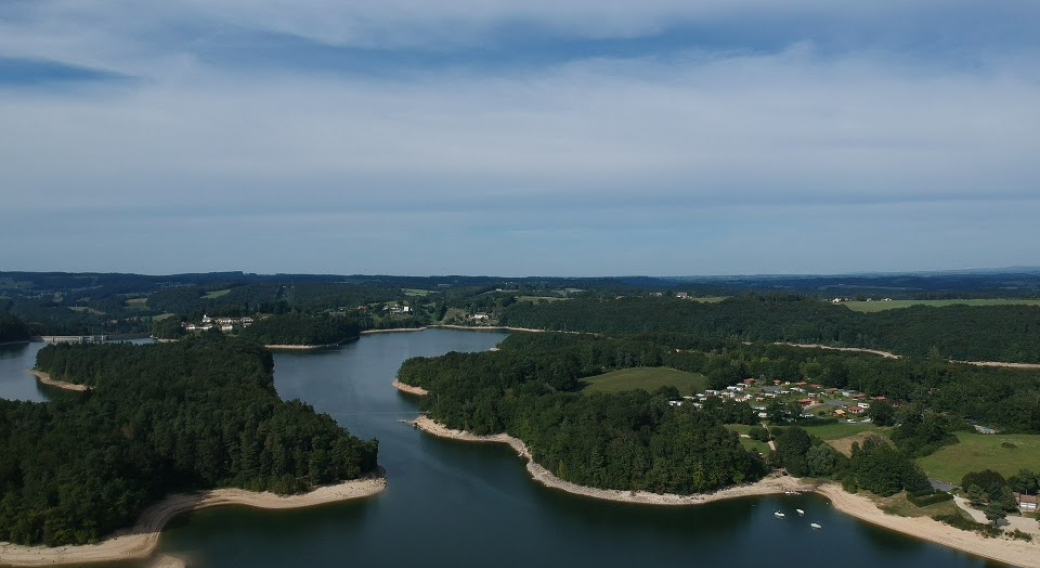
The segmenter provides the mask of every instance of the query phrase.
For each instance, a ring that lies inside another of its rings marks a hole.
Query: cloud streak
[[[1040,40],[1014,30],[1038,9],[1016,1],[979,15],[976,2],[882,2],[840,11],[830,2],[805,0],[778,5],[762,0],[720,2],[454,2],[430,3],[396,0],[377,4],[258,2],[41,2],[0,9],[0,57],[97,69],[100,79],[72,90],[0,88],[0,171],[5,171],[5,257],[25,268],[55,268],[18,247],[31,237],[63,264],[72,259],[30,224],[22,234],[9,227],[15,218],[38,215],[72,223],[77,214],[99,222],[96,259],[125,234],[143,234],[166,247],[177,270],[224,269],[219,256],[203,259],[169,234],[215,231],[244,269],[266,271],[492,272],[552,274],[779,272],[913,268],[943,257],[960,267],[990,265],[995,256],[979,247],[1037,235],[1004,222],[1012,201],[1016,211],[1036,210],[1040,119]],[[916,226],[938,231],[942,239],[920,238],[903,256],[866,255],[861,266],[778,254],[772,243],[783,241],[803,254],[850,245],[847,240],[819,236],[842,228],[829,220],[884,209],[894,226],[867,218],[843,224],[856,239],[904,243]],[[339,234],[377,250],[350,269],[315,254],[277,260],[252,245],[277,249]],[[715,41],[697,29],[736,29],[746,38],[771,22],[788,28],[766,44]],[[906,23],[906,17],[941,14],[965,41]],[[707,244],[676,268],[676,256],[650,252],[690,239]],[[1003,246],[1008,265],[1036,263],[1020,246]],[[522,42],[559,51],[549,62],[516,49]],[[232,55],[255,51],[284,58],[276,67]],[[503,249],[516,263],[473,263]],[[982,234],[950,230],[939,212]],[[143,254],[107,262],[133,271]],[[972,262],[950,258],[943,246],[973,253]],[[330,46],[319,62],[305,43]],[[754,219],[755,230],[731,231],[742,218]],[[138,77],[135,81],[109,81],[106,72]],[[270,43],[279,34],[305,42]]]

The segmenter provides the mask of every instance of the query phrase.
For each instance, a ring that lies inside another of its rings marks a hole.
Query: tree
[[[874,424],[881,427],[894,426],[896,422],[896,413],[894,407],[890,404],[886,402],[875,402],[867,412],[867,416],[871,419]]]
[[[999,526],[999,521],[1007,517],[1004,510],[997,502],[991,502],[984,507],[983,511],[987,519],[992,522],[994,526]]]
[[[988,502],[988,495],[980,486],[972,484],[968,489],[967,493],[970,504],[974,506],[979,506]]]

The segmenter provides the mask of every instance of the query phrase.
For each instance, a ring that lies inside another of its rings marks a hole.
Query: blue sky
[[[471,0],[351,2],[326,0],[0,1],[0,270],[130,271],[152,273],[221,270],[339,273],[547,275],[830,273],[1040,265],[1040,34],[1040,4],[1032,0],[877,0],[860,5],[830,0],[568,0]]]

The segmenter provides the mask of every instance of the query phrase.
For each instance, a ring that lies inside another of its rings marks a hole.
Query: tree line
[[[715,303],[704,303],[665,297],[581,298],[564,302],[540,303],[522,302],[510,305],[501,312],[500,323],[511,326],[624,335],[654,332],[671,332],[694,336],[737,339],[744,341],[780,341],[889,350],[901,355],[975,361],[1040,362],[1040,307],[1019,305],[975,307],[969,306],[926,307],[920,306],[869,313],[855,312],[844,307],[801,296],[749,294]]]
[[[46,403],[0,401],[0,539],[21,544],[63,545],[95,542],[116,529],[131,525],[145,508],[172,492],[224,487],[295,493],[326,483],[355,478],[376,468],[377,442],[359,440],[326,416],[299,401],[282,401],[273,388],[273,357],[253,342],[207,334],[175,343],[143,346],[128,345],[50,346],[39,351],[37,366],[57,379],[92,386],[83,396]]]

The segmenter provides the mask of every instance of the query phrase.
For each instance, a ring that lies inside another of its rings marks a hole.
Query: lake
[[[433,356],[452,351],[489,350],[506,336],[500,333],[430,330],[422,332],[369,335],[333,351],[275,354],[275,385],[283,399],[298,398],[331,415],[356,435],[380,440],[379,461],[388,470],[388,491],[368,500],[300,511],[258,511],[239,507],[203,510],[174,522],[164,535],[159,552],[185,557],[194,568],[337,567],[352,565],[437,568],[461,566],[529,567],[534,565],[615,567],[652,566],[756,567],[769,566],[889,568],[931,566],[949,568],[1003,566],[858,522],[833,510],[826,500],[813,495],[755,497],[688,508],[661,508],[596,501],[544,488],[530,479],[522,461],[506,446],[455,442],[431,437],[397,421],[417,417],[417,401],[392,389],[391,383],[401,362],[412,356]],[[41,389],[24,371],[33,366],[38,344],[0,348],[0,397],[45,401],[50,389]],[[772,516],[778,508],[789,515],[784,521]],[[808,522],[822,523],[823,531],[812,531]],[[803,519],[793,512],[796,507],[807,511]]]

